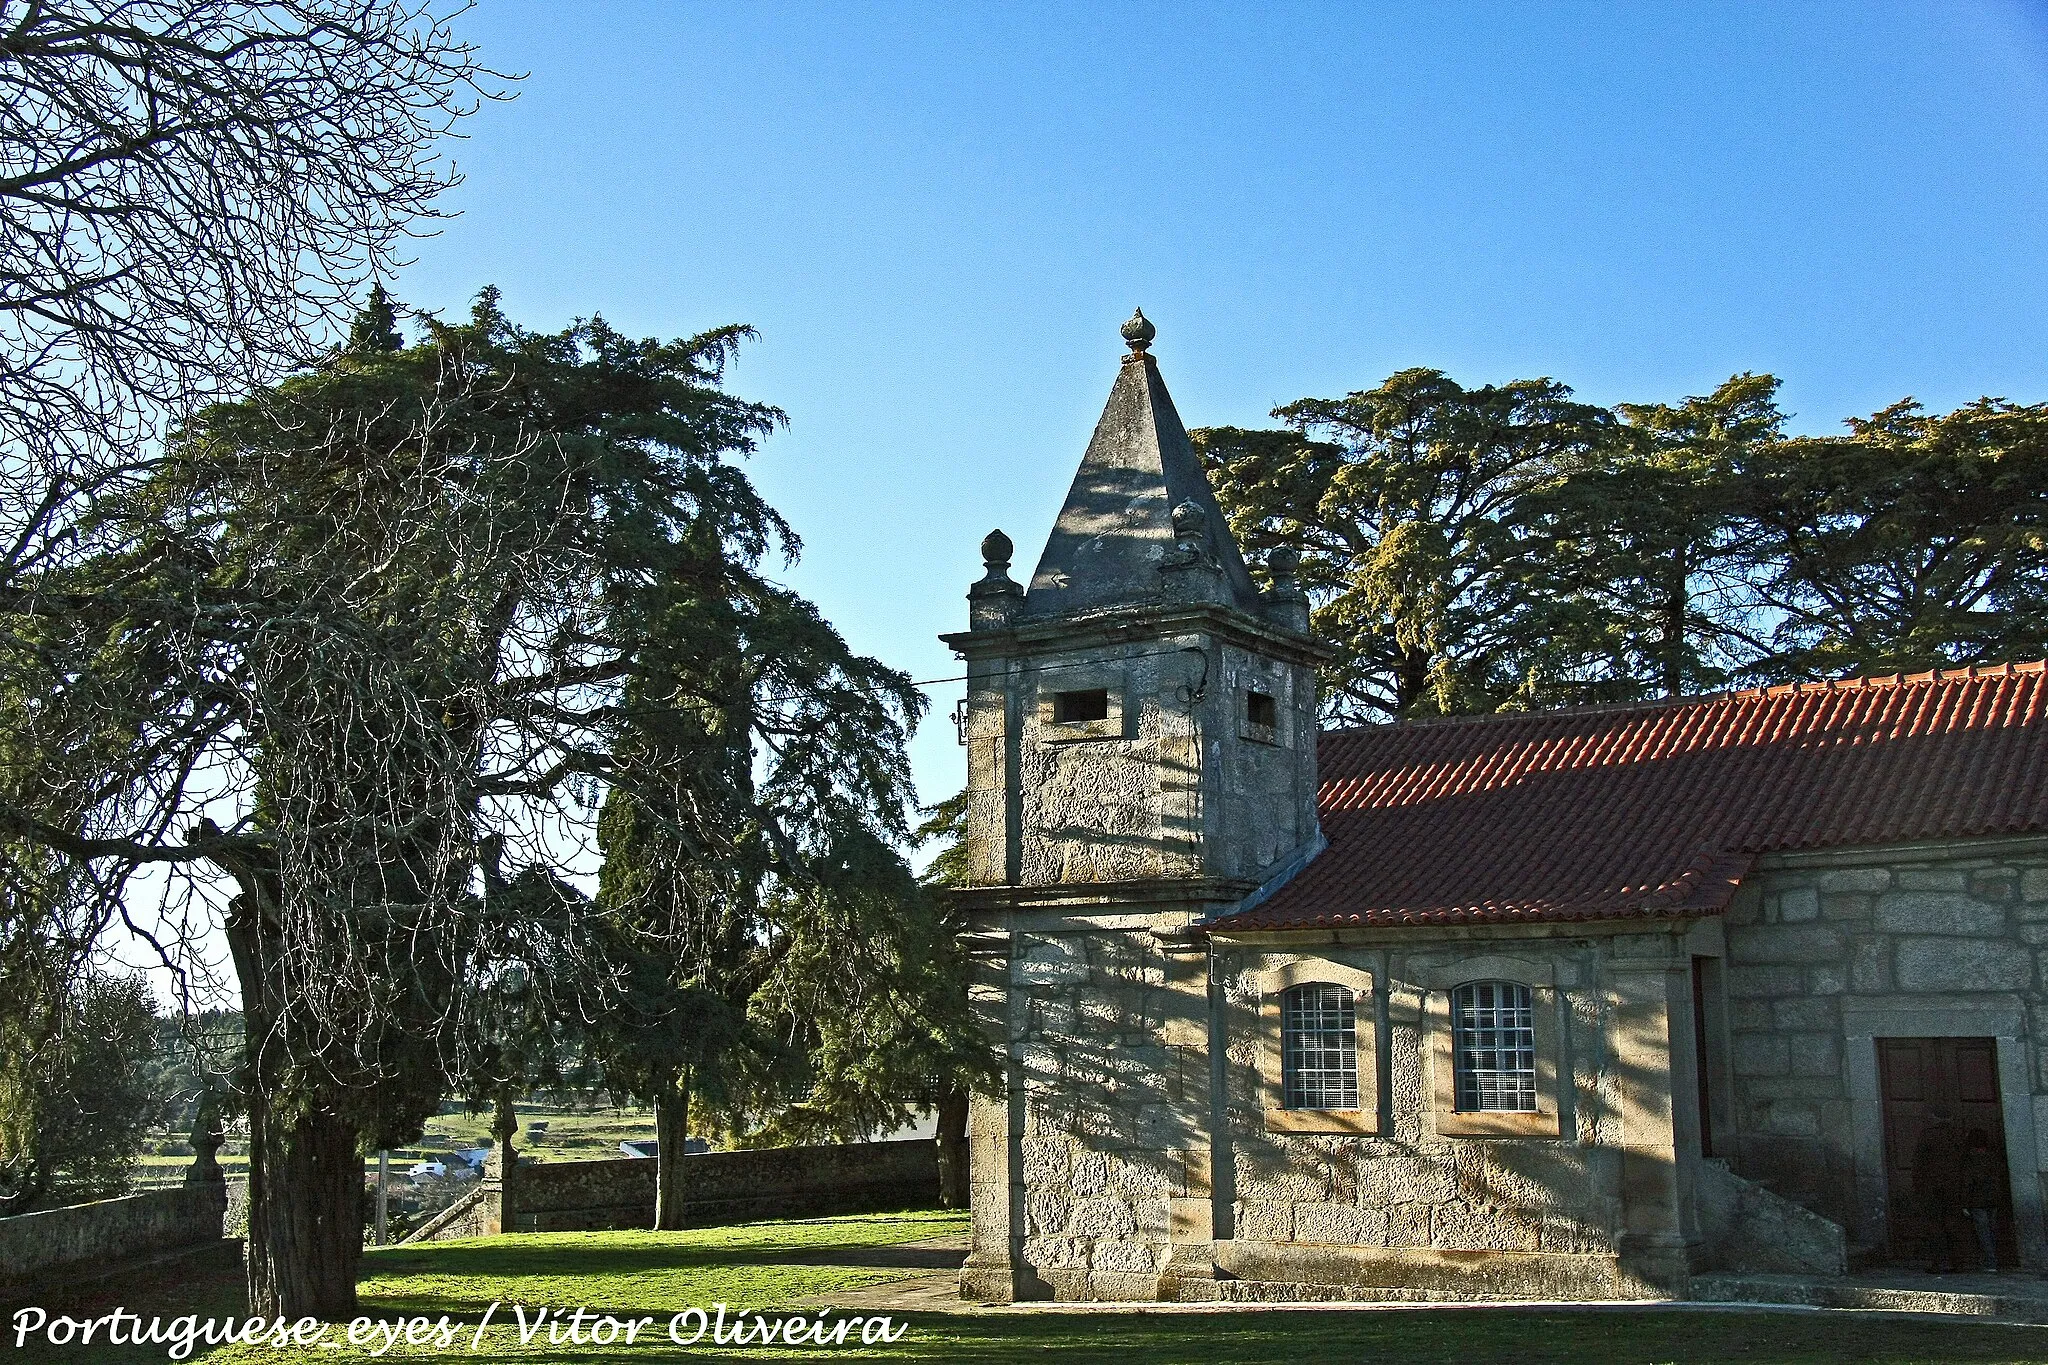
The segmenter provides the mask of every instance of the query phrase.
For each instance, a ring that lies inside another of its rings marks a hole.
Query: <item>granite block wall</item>
[[[2048,847],[2038,840],[1797,856],[1768,861],[1747,879],[1727,914],[1729,1063],[1734,1095],[1737,1170],[1849,1227],[1859,1241],[1882,1246],[1882,1188],[1874,1093],[1856,1093],[1858,1068],[1870,1069],[1868,1036],[1987,1035],[2022,1051],[2023,1112],[2048,1111],[2048,1059],[2035,1041],[2048,1018]],[[2018,1150],[2015,1141],[2039,1128],[2029,1120],[2022,1135],[2007,1124],[2008,1159],[2029,1178],[2042,1161],[2038,1149]]]
[[[1598,971],[1606,951],[1601,941],[1532,940],[1513,945],[1518,955],[1541,959],[1577,984],[1557,992],[1563,1018],[1558,1044],[1570,1064],[1558,1136],[1475,1138],[1432,1133],[1421,978],[1433,964],[1451,962],[1471,948],[1452,948],[1439,955],[1334,946],[1315,950],[1318,956],[1376,974],[1386,983],[1384,1043],[1387,1083],[1380,1134],[1371,1137],[1267,1132],[1264,1117],[1270,1086],[1261,1068],[1258,1021],[1261,973],[1302,955],[1239,953],[1225,959],[1230,1032],[1227,1108],[1234,1181],[1232,1217],[1235,1240],[1445,1251],[1485,1250],[1610,1255],[1616,1251],[1620,1220],[1620,1133],[1602,1093],[1613,1083],[1603,1064],[1602,1034],[1610,1018]]]
[[[1168,953],[1147,933],[1023,935],[1009,967],[1018,1027],[1011,1041],[1020,1056],[1023,1118],[1019,1151],[1024,1192],[1022,1257],[1059,1298],[1155,1298],[1176,1217],[1192,1198],[1206,1214],[1208,1080],[1205,961]]]
[[[684,1220],[694,1226],[709,1226],[768,1218],[809,1217],[937,1204],[938,1182],[935,1144],[929,1138],[880,1142],[716,1152],[687,1156],[681,1165],[687,1184]],[[506,1181],[501,1225],[509,1232],[544,1232],[648,1227],[654,1214],[656,1163],[650,1159],[619,1159],[519,1165]]]
[[[1047,660],[971,663],[965,736],[968,753],[968,857],[976,885],[1003,884],[1014,855],[1018,886],[1079,885],[1202,875],[1254,879],[1313,840],[1315,830],[1313,745],[1316,737],[1312,672],[1305,664],[1279,661],[1208,635],[1192,632],[1062,653]],[[1099,688],[1109,695],[1109,718],[1078,727],[1051,719],[1055,693]],[[1276,726],[1246,724],[1246,694],[1252,690],[1275,699]]]
[[[1619,1037],[1632,983],[1677,975],[1687,962],[1682,934],[1653,932],[1442,944],[1436,952],[1330,945],[1302,951],[1219,949],[1214,960],[1226,1045],[1222,1066],[1210,1067],[1210,954],[1140,930],[1017,934],[1003,992],[987,985],[983,1007],[1003,1018],[1017,1087],[1008,1102],[976,1109],[977,1256],[1001,1257],[997,1226],[1015,1227],[1022,1296],[1099,1299],[1230,1296],[1201,1282],[1212,1261],[1242,1278],[1426,1290],[1432,1274],[1460,1292],[1610,1296],[1648,1291],[1621,1263],[1630,1225],[1624,1179],[1622,1057],[1637,1070],[1669,1068],[1667,1038]],[[1542,988],[1549,1114],[1549,1132],[1530,1136],[1450,1136],[1437,1133],[1426,999],[1466,967],[1491,973],[1508,951]],[[1262,984],[1276,967],[1306,958],[1337,964],[1384,984],[1357,1004],[1364,1021],[1382,1019],[1380,1052],[1360,1064],[1386,1073],[1376,1133],[1269,1132],[1272,1090],[1261,1033]],[[1663,1222],[1646,1224],[1682,1243],[1676,1141],[1668,1104],[1660,1123],[1639,1118],[1630,1131],[1640,1157],[1662,1162],[1666,1183],[1637,1202],[1663,1200]],[[1457,1255],[1502,1252],[1509,1260],[1469,1284]],[[1014,1105],[1017,1128],[1008,1176],[1004,1132]],[[999,1290],[969,1274],[976,1296],[998,1296]],[[1671,1076],[1656,1072],[1648,1083],[1669,1093]]]
[[[67,1267],[108,1263],[221,1240],[229,1193],[223,1183],[183,1185],[77,1205],[0,1218],[0,1287],[11,1289],[48,1281]]]

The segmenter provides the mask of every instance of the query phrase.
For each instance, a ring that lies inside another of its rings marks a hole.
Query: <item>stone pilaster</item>
[[[1611,1016],[1610,1055],[1615,1074],[1622,1147],[1621,1165],[1622,1223],[1619,1250],[1623,1274],[1641,1282],[1647,1292],[1684,1296],[1699,1241],[1693,1207],[1693,1163],[1698,1141],[1691,1107],[1675,1103],[1680,1084],[1694,1084],[1691,1049],[1675,1047],[1675,1040],[1690,1038],[1690,962],[1678,949],[1681,940],[1648,937],[1618,940],[1616,957],[1610,961]]]
[[[1167,1246],[1159,1271],[1158,1297],[1169,1300],[1214,1297],[1186,1292],[1182,1285],[1219,1279],[1212,1186],[1218,1111],[1211,1061],[1213,1049],[1222,1043],[1212,1032],[1210,956],[1206,939],[1160,934],[1166,977],[1160,1036],[1171,1059],[1166,1109],[1175,1147],[1166,1151],[1169,1184]]]
[[[1000,938],[1001,953],[978,952],[970,998],[1004,1060],[1002,1092],[995,1096],[972,1096],[969,1114],[969,1205],[971,1217],[970,1253],[961,1270],[960,1295],[969,1301],[1003,1303],[1045,1296],[1023,1257],[1026,1194],[1021,1150],[1026,1098],[1021,1063],[1025,1021],[1016,1017],[1028,1003],[1009,989],[1009,935]]]

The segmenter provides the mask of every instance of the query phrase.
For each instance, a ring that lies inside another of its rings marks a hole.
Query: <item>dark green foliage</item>
[[[1234,529],[1249,552],[1289,544],[1302,553],[1301,577],[1313,600],[1315,631],[1344,651],[1324,675],[1327,711],[1339,721],[1489,709],[1605,696],[1628,683],[1613,677],[1598,627],[1575,597],[1557,592],[1531,542],[1528,495],[1610,458],[1622,435],[1612,413],[1570,400],[1570,389],[1546,379],[1468,390],[1435,370],[1414,369],[1340,399],[1305,399],[1275,410],[1289,432],[1217,429],[1193,433]]]
[[[1611,413],[1569,401],[1569,390],[1547,379],[1467,391],[1435,371],[1410,370],[1339,400],[1306,399],[1275,410],[1286,430],[1216,429],[1192,433],[1246,549],[1298,548],[1319,636],[1339,650],[1323,677],[1327,715],[1339,723],[1694,693],[1717,687],[2036,658],[2048,652],[2048,408],[1987,399],[1937,418],[1904,401],[1831,437],[1784,438],[1775,377],[1745,373],[1680,404],[1622,404]]]
[[[237,1083],[251,1120],[251,1292],[270,1309],[346,1311],[361,1151],[408,1142],[448,1088],[484,1101],[559,1074],[578,1030],[614,1016],[647,963],[686,964],[700,947],[696,924],[657,897],[582,896],[561,871],[607,799],[622,802],[687,879],[726,899],[763,877],[797,886],[854,831],[885,841],[906,835],[904,736],[923,703],[901,676],[849,653],[808,604],[766,578],[761,564],[796,539],[734,464],[781,416],[722,390],[743,327],[671,342],[627,339],[596,319],[550,334],[515,327],[487,290],[462,324],[425,320],[421,343],[398,347],[389,300],[372,300],[347,348],[270,390],[198,414],[151,475],[103,504],[88,530],[97,552],[32,600],[11,599],[5,639],[35,637],[15,680],[36,703],[9,716],[21,795],[0,802],[0,827],[96,874],[103,919],[127,872],[145,861],[199,862],[225,874],[236,894],[220,912],[235,959],[249,1044]]]
[[[1986,397],[1942,417],[1930,415],[1908,399],[1850,424],[1849,436],[1789,439],[1765,450],[1747,465],[1741,517],[1756,539],[1761,598],[1775,618],[1762,671],[1779,678],[1836,676],[2033,659],[2048,654],[2048,404],[2020,405]]]
[[[1578,601],[1589,637],[1602,641],[1602,671],[1626,684],[1612,689],[1616,695],[1677,695],[1711,690],[1750,672],[1760,652],[1754,574],[1757,547],[1738,517],[1750,461],[1777,439],[1784,419],[1774,403],[1779,381],[1768,375],[1740,374],[1705,396],[1687,398],[1676,406],[1623,404],[1616,409],[1626,426],[1600,459],[1530,493],[1525,512],[1545,590]]]
[[[373,283],[364,307],[352,321],[345,350],[360,355],[395,352],[403,349],[404,343],[398,329],[396,307],[381,283]]]
[[[239,1011],[203,1010],[180,1017],[168,1016],[159,1019],[150,1066],[153,1087],[163,1100],[161,1121],[174,1136],[188,1135],[203,1096],[211,1091],[228,1114],[234,1111],[233,1083],[242,1063],[245,1026]]]
[[[159,1119],[166,1099],[154,1064],[160,1020],[145,979],[90,969],[66,985],[53,1013],[53,1027],[40,1036],[25,1034],[13,1025],[17,1016],[0,1025],[0,1191],[0,1213],[109,1197],[124,1192],[146,1128]]]

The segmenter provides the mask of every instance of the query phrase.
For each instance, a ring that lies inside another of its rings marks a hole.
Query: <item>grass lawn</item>
[[[559,1365],[644,1361],[821,1358],[1005,1362],[1045,1353],[1066,1360],[1152,1365],[1156,1362],[1438,1362],[1461,1365],[1497,1360],[1562,1365],[1637,1362],[2048,1362],[2048,1329],[1823,1313],[1732,1313],[1653,1309],[1547,1312],[1508,1308],[1389,1311],[1235,1311],[1197,1314],[1118,1311],[898,1315],[905,1334],[891,1346],[816,1348],[673,1347],[665,1336],[671,1314],[723,1301],[731,1312],[760,1310],[905,1274],[886,1267],[891,1245],[963,1229],[957,1215],[921,1213],[761,1224],[686,1232],[530,1235],[374,1251],[364,1257],[363,1311],[374,1316],[449,1315],[455,1345],[323,1350],[228,1347],[203,1355],[210,1365],[247,1362],[492,1359]],[[101,1311],[116,1301],[145,1314],[238,1312],[240,1295],[222,1268],[175,1283],[138,1283],[74,1300],[72,1312]],[[550,1343],[544,1330],[523,1346],[509,1318],[514,1300],[527,1306],[588,1307],[652,1321],[634,1346]],[[91,1348],[14,1350],[11,1331],[0,1346],[0,1363],[163,1361],[165,1352]],[[478,1351],[469,1351],[478,1316],[500,1301]]]
[[[771,1309],[810,1296],[901,1278],[903,1271],[851,1265],[862,1251],[966,1230],[965,1216],[937,1211],[846,1218],[762,1223],[675,1233],[633,1232],[526,1234],[368,1251],[360,1287],[365,1313],[480,1315],[491,1302],[642,1313],[724,1301],[735,1310]]]

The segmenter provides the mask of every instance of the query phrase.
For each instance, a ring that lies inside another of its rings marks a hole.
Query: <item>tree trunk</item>
[[[1416,713],[1418,705],[1429,690],[1430,656],[1424,651],[1405,651],[1395,668],[1394,715],[1396,719],[1410,719]]]
[[[680,1230],[684,1227],[683,1205],[685,1196],[681,1170],[688,1135],[689,1073],[685,1071],[671,1083],[660,1086],[656,1092],[655,1107],[657,1184],[654,1229],[667,1231]]]
[[[946,1208],[963,1208],[968,1204],[969,1160],[967,1133],[969,1098],[965,1089],[949,1088],[941,1092],[937,1107],[936,1143],[940,1205]]]
[[[266,919],[263,906],[274,897],[273,879],[241,867],[230,867],[246,890],[231,905],[225,928],[243,999],[250,1149],[249,1222],[246,1264],[249,1311],[262,1317],[345,1319],[357,1313],[356,1281],[362,1249],[365,1176],[356,1127],[316,1103],[290,1117],[272,1113],[276,1072],[285,1061],[273,1032],[280,1008],[275,931]]]
[[[1680,696],[1685,688],[1686,627],[1689,614],[1689,582],[1685,555],[1681,552],[1674,555],[1666,568],[1663,594],[1660,651],[1660,680],[1664,697]]]
[[[250,1095],[250,1190],[247,1273],[250,1312],[268,1318],[341,1320],[356,1315],[356,1284],[363,1239],[364,1168],[355,1128],[332,1114],[316,1112],[286,1124],[268,1112],[267,1097],[259,1090]]]

